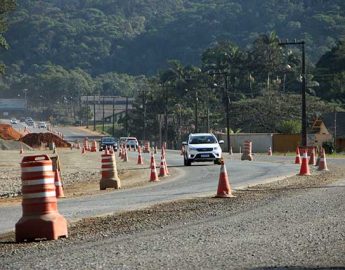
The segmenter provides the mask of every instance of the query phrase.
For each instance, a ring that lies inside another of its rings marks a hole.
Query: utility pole
[[[115,137],[115,98],[113,95],[112,100],[112,136]]]
[[[230,100],[228,90],[228,75],[226,74],[224,74],[225,85],[225,89],[226,107],[226,123],[227,135],[227,139],[228,153],[230,153],[230,147],[231,149],[230,140],[230,123],[229,106]]]
[[[226,122],[226,126],[227,144],[227,150],[229,154],[230,152],[231,147],[230,134],[230,114],[229,110],[230,104],[230,99],[228,91],[228,81],[229,73],[227,72],[212,72],[208,74],[211,75],[223,75],[224,77],[224,84],[223,99],[225,99]]]
[[[295,45],[301,46],[302,54],[302,62],[301,75],[302,79],[301,92],[301,97],[302,101],[301,112],[302,113],[301,120],[302,129],[301,136],[301,146],[305,148],[306,146],[307,148],[307,126],[306,105],[306,76],[305,55],[305,41],[291,41],[291,42],[287,40],[286,42],[280,42],[278,43],[280,46]]]
[[[167,94],[168,89],[169,88],[165,87],[165,103],[164,118],[165,132],[165,136],[164,136],[166,144],[168,141],[168,92]]]
[[[105,110],[104,106],[105,106],[104,102],[105,102],[104,96],[103,95],[102,102],[102,107],[103,111],[102,118],[102,130],[104,133],[105,129]]]
[[[209,98],[210,100],[209,96],[209,92],[207,90],[207,104],[206,108],[207,106],[206,110],[207,116],[207,120],[206,118],[207,122],[206,133],[209,133],[210,131],[210,124],[209,109]]]
[[[125,119],[126,117],[125,122],[125,132],[127,137],[128,135],[128,96],[126,96],[126,100],[125,115]]]
[[[86,128],[89,128],[89,113],[88,115],[89,111],[88,96],[86,96]]]
[[[142,91],[143,95],[142,99],[143,113],[143,139],[145,142],[146,138],[146,94],[145,90]]]
[[[336,152],[337,147],[337,143],[336,139],[337,133],[337,113],[335,105],[334,108],[334,147]]]
[[[94,93],[94,97],[93,110],[94,114],[93,125],[93,129],[95,132],[96,128],[96,96]]]
[[[198,131],[198,92],[196,88],[195,93],[195,133],[199,132]]]

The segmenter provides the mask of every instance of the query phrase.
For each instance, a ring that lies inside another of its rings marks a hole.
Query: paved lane
[[[218,181],[220,166],[214,165],[209,163],[194,164],[190,167],[184,167],[181,156],[175,152],[169,152],[168,157],[168,164],[178,170],[179,176],[171,179],[164,179],[158,183],[152,183],[145,187],[125,190],[118,190],[101,195],[96,195],[71,199],[65,199],[59,200],[59,212],[65,216],[69,221],[76,220],[84,217],[109,214],[119,211],[141,208],[162,202],[170,201],[178,199],[190,198],[203,195],[208,195],[212,196],[216,192]],[[263,162],[233,161],[227,160],[226,164],[232,186],[234,189],[269,180],[276,180],[281,177],[296,174],[299,168],[292,164],[286,164]],[[14,229],[14,224],[18,221],[21,216],[21,205],[7,207],[0,207],[0,233],[10,231]],[[148,154],[144,154],[145,161],[149,160]],[[137,153],[129,152],[131,156]]]

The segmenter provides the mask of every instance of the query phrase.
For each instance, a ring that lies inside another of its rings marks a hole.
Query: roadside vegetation
[[[305,41],[306,47],[307,116],[309,122],[326,112],[344,111],[345,83],[345,43],[344,39],[345,19],[345,2],[340,0],[328,1],[253,1],[234,0],[216,4],[212,1],[176,0],[163,1],[145,0],[121,1],[113,0],[107,1],[51,0],[42,2],[18,0],[16,10],[14,1],[1,0],[0,23],[1,45],[9,50],[0,49],[0,60],[6,67],[6,72],[0,79],[0,96],[10,98],[27,96],[29,108],[43,119],[55,122],[74,124],[75,120],[92,121],[93,114],[81,100],[81,96],[123,96],[134,98],[133,109],[117,122],[120,128],[119,135],[124,135],[128,129],[134,137],[158,138],[158,132],[167,133],[169,141],[178,141],[194,129],[198,120],[198,131],[225,131],[226,121],[226,111],[229,107],[230,129],[245,132],[275,132],[294,133],[299,132],[300,126],[296,125],[300,118],[301,64],[302,58],[300,46],[280,46],[279,41],[287,38]],[[6,21],[9,27],[6,33]],[[3,40],[5,33],[7,42]]]

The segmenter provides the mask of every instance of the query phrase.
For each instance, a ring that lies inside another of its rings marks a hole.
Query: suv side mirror
[[[224,144],[224,140],[220,140],[219,143],[220,144]]]
[[[188,142],[184,141],[183,140],[182,145],[187,145],[187,143]]]

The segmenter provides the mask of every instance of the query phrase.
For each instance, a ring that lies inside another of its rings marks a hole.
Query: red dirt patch
[[[21,141],[32,147],[40,147],[42,143],[46,144],[50,144],[54,143],[56,147],[71,147],[70,143],[67,142],[58,136],[52,133],[30,133],[21,138],[20,141]]]
[[[0,124],[0,137],[5,140],[19,140],[22,136],[21,134],[14,129],[13,129],[11,125],[7,124]]]

